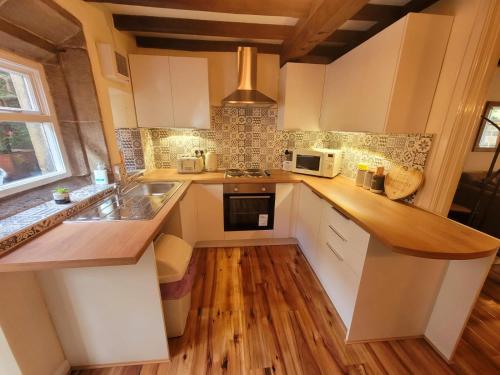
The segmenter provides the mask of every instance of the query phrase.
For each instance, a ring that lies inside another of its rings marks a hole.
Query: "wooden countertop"
[[[393,250],[404,254],[421,257],[439,259],[472,259],[484,257],[493,254],[500,246],[500,240],[453,221],[418,208],[392,201],[385,197],[355,186],[351,180],[340,176],[330,179],[296,174],[280,171],[273,171],[271,177],[226,179],[222,172],[195,174],[179,174],[172,170],[155,170],[146,174],[144,180],[179,180],[185,182],[153,219],[149,221],[120,221],[114,222],[64,223],[0,258],[0,272],[36,270],[55,268],[85,267],[136,264],[149,244],[159,232],[162,224],[172,209],[191,183],[215,184],[222,183],[298,183],[303,182],[329,203]]]
[[[149,245],[159,233],[162,225],[175,205],[190,185],[191,181],[185,181],[152,220],[84,222],[64,222],[36,238],[0,258],[0,272],[27,271],[60,268],[88,267],[136,264],[139,260]]]

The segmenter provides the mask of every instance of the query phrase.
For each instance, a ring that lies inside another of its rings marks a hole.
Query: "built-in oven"
[[[224,231],[237,231],[272,230],[274,226],[275,192],[276,188],[276,184],[249,183],[245,184],[224,184],[223,204],[224,206]]]

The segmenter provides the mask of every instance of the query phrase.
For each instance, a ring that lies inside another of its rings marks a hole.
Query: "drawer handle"
[[[348,240],[343,236],[330,224],[328,226],[339,238],[345,242]]]
[[[343,261],[344,260],[342,256],[340,256],[336,250],[327,242],[326,243],[327,247],[331,250],[338,259],[339,261]]]

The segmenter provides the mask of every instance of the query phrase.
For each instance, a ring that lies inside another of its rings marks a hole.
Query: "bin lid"
[[[175,282],[181,280],[186,272],[190,261],[193,249],[187,242],[180,238],[166,233],[156,240],[154,245],[158,274],[160,283],[166,283]]]

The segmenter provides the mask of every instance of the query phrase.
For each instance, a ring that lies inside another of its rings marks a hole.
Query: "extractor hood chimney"
[[[239,106],[243,105],[264,106],[271,106],[276,104],[276,101],[256,90],[257,76],[257,48],[251,47],[238,47],[238,85],[237,90],[222,100],[222,104],[226,106]]]

